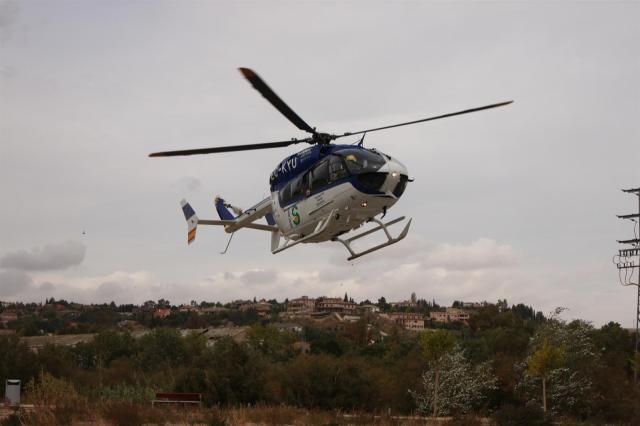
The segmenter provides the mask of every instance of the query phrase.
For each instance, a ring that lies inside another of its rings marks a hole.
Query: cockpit
[[[336,152],[335,155],[343,158],[350,173],[354,175],[364,173],[376,172],[387,162],[379,153],[363,149],[347,149]]]

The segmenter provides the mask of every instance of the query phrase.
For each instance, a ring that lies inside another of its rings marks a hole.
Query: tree
[[[420,335],[420,343],[423,355],[429,364],[434,373],[433,413],[433,416],[436,416],[438,412],[438,399],[440,371],[441,363],[444,356],[453,350],[455,343],[455,337],[451,332],[444,330],[438,330],[431,332],[425,332]]]
[[[458,348],[452,352],[447,352],[440,358],[438,370],[432,369],[425,371],[422,375],[423,392],[410,392],[415,400],[419,410],[425,412],[434,407],[433,415],[466,414],[480,407],[487,398],[489,392],[497,389],[497,380],[492,371],[489,362],[482,363],[474,367],[465,357],[462,349]],[[438,371],[440,377],[439,384],[436,379]],[[441,389],[438,392],[438,385]]]
[[[146,370],[153,370],[178,365],[184,362],[186,357],[186,350],[185,343],[178,330],[166,328],[158,328],[141,337],[137,342],[138,351],[136,355],[137,361],[139,366]]]
[[[267,356],[270,359],[274,361],[284,361],[294,356],[293,345],[295,341],[295,337],[293,333],[285,331],[279,331],[274,325],[266,325],[256,324],[249,329],[248,336],[249,344],[256,350]]]
[[[552,346],[547,339],[545,340],[543,346],[531,355],[528,360],[528,369],[530,373],[542,379],[542,391],[543,411],[547,413],[546,385],[547,379],[549,375],[554,369],[558,368],[562,365],[564,350],[561,348]]]
[[[558,314],[563,310],[559,309],[537,329],[529,344],[529,356],[526,361],[517,367],[524,373],[516,389],[524,394],[530,401],[539,399],[542,385],[542,377],[538,369],[529,369],[528,363],[537,352],[541,351],[537,357],[543,358],[545,344],[549,346],[562,349],[562,362],[549,369],[544,378],[546,390],[546,401],[547,410],[553,415],[567,415],[579,418],[585,418],[593,412],[595,401],[601,399],[597,394],[597,390],[593,382],[596,372],[601,368],[600,355],[596,350],[592,337],[594,333],[593,328],[589,323],[581,320],[575,320],[568,323],[558,318]],[[550,356],[549,364],[554,365],[553,356]],[[545,401],[540,401],[540,406],[544,405]]]
[[[390,306],[386,300],[386,298],[384,297],[380,297],[377,304],[381,311],[386,311],[388,310]]]

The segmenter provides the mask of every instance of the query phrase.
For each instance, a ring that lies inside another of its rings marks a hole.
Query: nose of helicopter
[[[388,161],[379,171],[387,173],[387,177],[381,189],[385,194],[394,196],[396,198],[400,198],[404,191],[408,180],[408,170],[403,164],[394,158],[388,157]]]

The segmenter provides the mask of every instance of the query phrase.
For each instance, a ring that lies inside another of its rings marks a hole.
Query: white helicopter
[[[410,218],[400,233],[394,238],[388,230],[388,226],[404,221],[404,216],[386,222],[382,221],[387,212],[401,197],[410,179],[407,168],[396,159],[375,149],[363,148],[363,140],[366,133],[504,106],[514,101],[508,101],[423,119],[337,135],[319,132],[304,121],[251,69],[239,68],[241,72],[254,88],[299,129],[312,134],[307,138],[265,143],[151,153],[150,157],[182,156],[285,147],[293,144],[308,143],[312,146],[284,159],[270,175],[270,196],[244,211],[227,203],[217,196],[214,203],[220,220],[199,220],[190,204],[182,199],[181,204],[188,226],[188,244],[194,241],[198,225],[221,225],[231,236],[223,253],[227,252],[233,233],[244,228],[271,232],[271,252],[275,254],[301,243],[315,243],[329,241],[341,242],[350,253],[349,261],[398,242],[406,237],[411,223]],[[378,232],[385,233],[386,241],[356,253],[352,245],[353,241]],[[363,135],[358,144],[352,145],[331,144],[336,139],[353,135]],[[373,228],[348,237],[344,235],[370,222],[375,223]],[[264,217],[267,223],[255,223]]]

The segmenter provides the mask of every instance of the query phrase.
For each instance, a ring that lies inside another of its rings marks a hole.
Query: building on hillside
[[[230,338],[239,343],[246,341],[248,332],[251,327],[245,326],[240,326],[238,327],[235,326],[231,327],[226,327],[210,328],[205,330],[203,334],[207,340],[207,346],[212,346],[218,341],[223,338]]]
[[[315,309],[318,312],[326,312],[337,313],[347,315],[351,315],[355,313],[356,309],[356,305],[354,302],[346,301],[340,298],[335,298],[321,297],[316,300]]]
[[[481,302],[462,302],[462,307],[466,309],[477,309],[485,307],[489,305],[489,303],[485,301]]]
[[[341,318],[343,322],[354,323],[360,321],[361,317],[358,315],[342,315]]]
[[[171,313],[171,309],[169,308],[164,308],[158,307],[160,308],[156,308],[153,312],[153,318],[164,318],[168,317]]]
[[[228,303],[228,307],[233,310],[233,309],[237,309],[236,310],[241,308],[241,306],[246,305],[253,303],[253,301],[251,300],[245,300],[239,299]]]
[[[179,312],[183,312],[181,313],[188,312],[194,312],[198,313],[199,312],[199,308],[197,305],[195,306],[191,304],[187,305],[188,304],[183,304],[178,307]]]
[[[380,312],[380,308],[376,305],[369,304],[367,305],[362,305],[358,306],[358,310],[359,310],[365,313],[378,313]]]
[[[217,313],[224,312],[228,311],[228,309],[224,307],[220,306],[210,306],[208,307],[200,308],[199,311],[200,314],[204,314]]]
[[[400,302],[391,302],[389,303],[392,308],[402,308],[415,309],[417,306],[417,302],[413,301],[402,301]]]
[[[464,309],[448,307],[445,311],[434,311],[430,312],[430,319],[439,322],[445,323],[457,321],[466,322],[470,319],[470,313]]]
[[[15,311],[5,311],[1,313],[0,314],[0,324],[4,325],[6,326],[9,322],[16,321],[18,318],[18,313]]]
[[[94,340],[95,334],[82,334],[74,335],[68,334],[70,335],[58,335],[36,336],[21,337],[20,342],[25,344],[31,351],[36,352],[48,345],[70,346],[73,347],[80,343],[88,343]]]
[[[287,313],[293,314],[306,313],[311,313],[315,311],[316,302],[316,298],[310,298],[306,296],[302,296],[302,297],[294,299],[289,300],[287,306]]]
[[[280,332],[289,332],[297,334],[301,334],[303,332],[304,326],[301,324],[293,322],[282,322],[278,323],[273,323],[273,326],[277,328]]]
[[[408,330],[416,330],[414,331],[424,330],[425,326],[423,313],[401,312],[392,312],[387,314],[388,318],[392,320],[397,324]]]
[[[257,302],[253,302],[245,303],[239,306],[239,310],[244,312],[250,310],[255,310],[260,317],[265,317],[269,315],[271,311],[271,305],[264,300]]]

